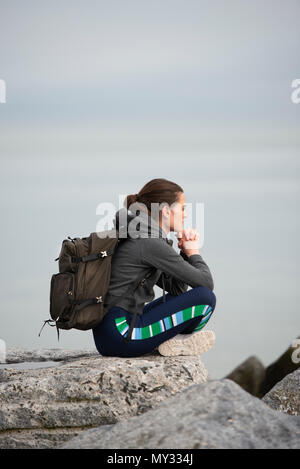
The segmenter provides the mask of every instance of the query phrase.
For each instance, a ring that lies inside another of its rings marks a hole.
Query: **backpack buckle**
[[[107,255],[107,251],[101,251],[102,257],[106,257]]]
[[[96,297],[97,301],[97,304],[103,302],[102,297],[101,295],[100,297]]]

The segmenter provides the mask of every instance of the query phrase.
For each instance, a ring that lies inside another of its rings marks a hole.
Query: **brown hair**
[[[142,187],[138,194],[129,195],[125,198],[124,205],[127,209],[135,202],[139,202],[143,204],[147,207],[149,213],[151,213],[151,203],[156,203],[160,204],[166,202],[170,206],[177,201],[180,192],[184,192],[181,186],[173,182],[163,178],[157,178],[151,180]]]

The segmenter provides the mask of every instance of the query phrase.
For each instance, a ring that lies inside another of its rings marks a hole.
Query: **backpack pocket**
[[[59,272],[76,272],[77,268],[77,264],[72,262],[72,257],[76,257],[77,255],[77,250],[75,242],[72,241],[64,240],[62,246],[61,251],[58,258],[59,264]]]
[[[50,314],[53,320],[68,321],[72,313],[73,306],[70,302],[74,297],[74,274],[69,272],[65,272],[52,275],[51,281],[50,292]]]

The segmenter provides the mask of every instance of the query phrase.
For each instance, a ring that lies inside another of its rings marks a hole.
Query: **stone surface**
[[[50,448],[67,440],[85,429],[101,425],[113,424],[134,415],[139,415],[157,406],[165,399],[180,392],[192,384],[206,382],[208,375],[206,369],[199,357],[163,357],[157,353],[134,358],[103,357],[99,355],[82,358],[78,360],[64,362],[52,368],[43,368],[31,370],[0,369],[0,448]],[[55,360],[66,356],[60,351],[58,355],[46,354],[44,350],[37,353],[22,353],[17,356],[27,361],[37,356]],[[74,359],[74,355],[67,351],[65,352]],[[10,353],[11,359],[18,355]]]
[[[22,348],[8,348],[6,354],[6,363],[36,362],[51,361],[58,361],[71,360],[89,356],[99,357],[99,354],[96,349],[90,350],[64,350],[59,348],[45,349],[39,349],[33,350]]]
[[[261,361],[257,357],[253,356],[250,357],[237,367],[228,375],[225,378],[233,381],[241,386],[244,390],[248,392],[254,396],[258,397],[261,385],[265,377],[265,368]]]
[[[60,447],[65,448],[93,448],[126,449],[162,448],[166,449],[227,448],[243,449],[250,448],[262,449],[267,448],[298,448],[300,439],[300,417],[294,417],[277,412],[271,409],[260,400],[247,393],[235,383],[229,380],[216,380],[198,385],[193,385],[176,396],[166,400],[158,407],[140,416],[136,416],[112,425],[107,425],[84,432]]]
[[[274,388],[266,394],[262,400],[269,406],[274,409],[291,415],[300,416],[300,369],[285,377],[283,380],[276,384]],[[299,448],[300,446],[300,438],[299,440]]]

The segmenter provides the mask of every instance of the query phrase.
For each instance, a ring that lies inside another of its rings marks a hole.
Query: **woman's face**
[[[177,202],[171,206],[170,215],[170,231],[173,232],[179,232],[183,230],[184,220],[187,216],[186,212],[185,211],[185,196],[183,192],[180,192],[179,195]]]

